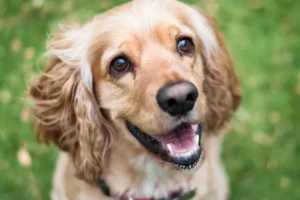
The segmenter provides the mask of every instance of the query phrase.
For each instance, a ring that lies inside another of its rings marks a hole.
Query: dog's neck
[[[136,197],[151,198],[161,198],[166,196],[170,194],[170,192],[177,191],[189,191],[192,186],[190,183],[191,177],[192,179],[193,172],[179,172],[171,170],[166,170],[160,165],[150,156],[146,154],[141,154],[137,156],[130,157],[126,157],[115,154],[118,158],[112,160],[110,164],[109,170],[104,175],[104,179],[105,183],[109,186],[112,194],[118,196],[125,194],[128,196]]]

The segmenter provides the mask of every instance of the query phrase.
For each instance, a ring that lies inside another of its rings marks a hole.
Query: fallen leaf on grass
[[[20,165],[27,168],[31,166],[32,165],[32,161],[31,157],[29,153],[25,147],[21,147],[18,152],[17,154],[17,158]]]
[[[30,47],[26,48],[26,49],[24,53],[24,56],[25,60],[30,60],[34,57],[35,53],[35,49],[33,47]]]
[[[22,43],[20,39],[18,38],[17,38],[13,40],[10,45],[11,51],[15,53],[19,52],[22,47]]]

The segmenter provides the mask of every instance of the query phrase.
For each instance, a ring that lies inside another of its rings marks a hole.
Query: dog
[[[29,93],[34,104],[33,113],[35,117],[34,129],[38,139],[47,143],[52,142],[59,147],[60,153],[53,181],[52,200],[83,200],[121,199],[143,200],[170,199],[214,199],[223,200],[228,198],[227,179],[220,158],[220,146],[224,134],[230,130],[232,117],[241,102],[241,91],[239,81],[235,73],[233,61],[228,51],[224,37],[219,31],[214,20],[202,11],[175,0],[135,0],[96,16],[83,25],[61,26],[50,38],[47,44],[48,65],[45,70],[31,86]]]

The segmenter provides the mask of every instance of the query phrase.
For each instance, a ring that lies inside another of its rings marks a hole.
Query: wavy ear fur
[[[218,31],[215,21],[209,16],[196,8],[197,11],[193,18],[196,25],[195,29],[197,30],[201,43],[200,45],[203,49],[202,54],[204,65],[205,80],[203,85],[203,89],[207,99],[207,104],[208,110],[206,116],[205,129],[208,134],[219,134],[230,127],[230,121],[234,113],[240,104],[241,100],[241,90],[239,81],[235,73],[233,60],[232,59],[227,48],[223,34]],[[212,41],[211,37],[203,37],[203,24],[210,27],[211,33],[214,37],[216,41]],[[197,27],[200,23],[201,27]],[[198,18],[198,24],[196,21]]]
[[[68,152],[72,157],[79,176],[92,183],[101,176],[101,170],[103,167],[105,155],[112,143],[113,131],[107,120],[101,114],[99,105],[92,93],[92,76],[90,67],[87,63],[85,56],[87,45],[88,32],[85,27],[80,27],[72,27],[60,29],[52,38],[48,44],[48,50],[47,54],[49,58],[48,66],[45,71],[32,86],[30,89],[30,94],[35,106],[33,111],[35,118],[34,126],[37,137],[45,142],[52,141],[63,150]]]

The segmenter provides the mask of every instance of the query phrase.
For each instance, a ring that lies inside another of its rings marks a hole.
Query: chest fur
[[[138,173],[142,174],[139,186],[135,191],[135,195],[138,197],[145,197],[149,198],[151,197],[160,198],[168,195],[168,193],[174,191],[182,189],[186,190],[190,187],[189,182],[191,178],[191,173],[186,173],[167,170],[164,169],[152,159],[145,155],[141,155],[136,159],[132,161]]]

